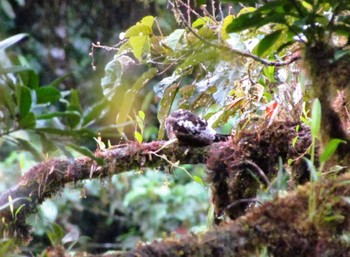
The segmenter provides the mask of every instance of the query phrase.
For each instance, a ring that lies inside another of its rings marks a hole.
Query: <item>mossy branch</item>
[[[25,241],[30,240],[29,227],[26,223],[27,216],[37,211],[37,206],[47,199],[52,197],[62,190],[66,184],[73,182],[76,183],[88,179],[103,178],[128,171],[137,169],[148,168],[162,168],[171,166],[171,161],[192,164],[204,163],[204,159],[209,148],[192,148],[175,144],[166,145],[167,141],[155,141],[155,142],[140,144],[134,143],[117,146],[111,149],[96,152],[96,156],[103,160],[103,165],[99,165],[93,160],[87,157],[80,158],[73,160],[52,159],[46,162],[40,163],[33,167],[24,175],[20,179],[17,185],[4,192],[0,196],[0,216],[1,220],[0,233],[7,237],[16,237],[21,240]],[[161,158],[158,156],[166,156],[166,158]]]

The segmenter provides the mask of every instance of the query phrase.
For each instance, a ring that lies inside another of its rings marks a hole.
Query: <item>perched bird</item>
[[[168,116],[165,122],[165,126],[167,133],[169,139],[177,138],[180,143],[196,146],[203,146],[208,145],[214,142],[223,141],[230,135],[225,135],[219,134],[212,128],[208,124],[206,120],[202,119],[195,114],[187,110],[179,109]]]

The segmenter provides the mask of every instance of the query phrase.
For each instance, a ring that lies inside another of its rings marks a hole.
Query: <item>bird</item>
[[[229,137],[229,135],[219,134],[210,126],[206,120],[201,118],[195,114],[187,110],[183,109],[179,109],[168,116],[165,121],[165,127],[169,140],[176,139],[182,144],[196,146],[206,146],[212,144],[213,142],[224,141]]]

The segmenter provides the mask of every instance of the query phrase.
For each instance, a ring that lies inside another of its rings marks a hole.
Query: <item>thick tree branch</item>
[[[0,211],[1,223],[0,230],[1,234],[12,237],[14,236],[26,240],[30,239],[29,232],[29,227],[26,223],[26,217],[31,214],[37,212],[37,206],[42,203],[45,199],[52,197],[64,188],[65,184],[72,182],[76,183],[85,179],[102,178],[136,169],[169,167],[171,162],[176,162],[194,164],[203,163],[209,148],[194,148],[172,144],[166,145],[167,141],[158,141],[154,142],[141,144],[134,143],[117,146],[113,149],[96,152],[96,156],[104,160],[104,165],[99,165],[93,160],[87,157],[79,158],[73,161],[67,160],[54,159],[37,165],[30,169],[25,175],[21,177],[17,185],[4,192],[0,196]]]
[[[234,219],[245,213],[249,207],[249,203],[241,199],[252,199],[255,195],[257,190],[265,181],[269,181],[277,174],[279,158],[284,164],[289,160],[294,160],[290,167],[291,173],[291,181],[302,182],[308,177],[306,166],[301,157],[306,153],[311,141],[309,129],[301,124],[290,122],[276,122],[267,127],[267,123],[263,122],[259,129],[242,132],[226,141],[216,143],[203,147],[184,146],[170,141],[158,141],[142,144],[133,143],[115,146],[114,148],[96,152],[96,156],[104,160],[104,164],[99,165],[93,160],[86,157],[77,159],[72,161],[55,159],[36,165],[21,177],[18,184],[0,195],[0,215],[2,224],[0,231],[4,236],[15,237],[21,241],[30,240],[30,228],[26,223],[26,218],[31,214],[36,212],[39,204],[61,191],[67,183],[82,181],[86,179],[103,178],[135,169],[150,168],[168,169],[176,163],[187,164],[194,164],[205,163],[209,169],[208,180],[212,190],[212,200],[215,210],[215,223],[223,222],[222,217],[229,219]]]

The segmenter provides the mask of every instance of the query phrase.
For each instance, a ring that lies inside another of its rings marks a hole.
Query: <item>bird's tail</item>
[[[226,134],[216,133],[215,137],[214,142],[225,141],[231,136],[230,134]]]

